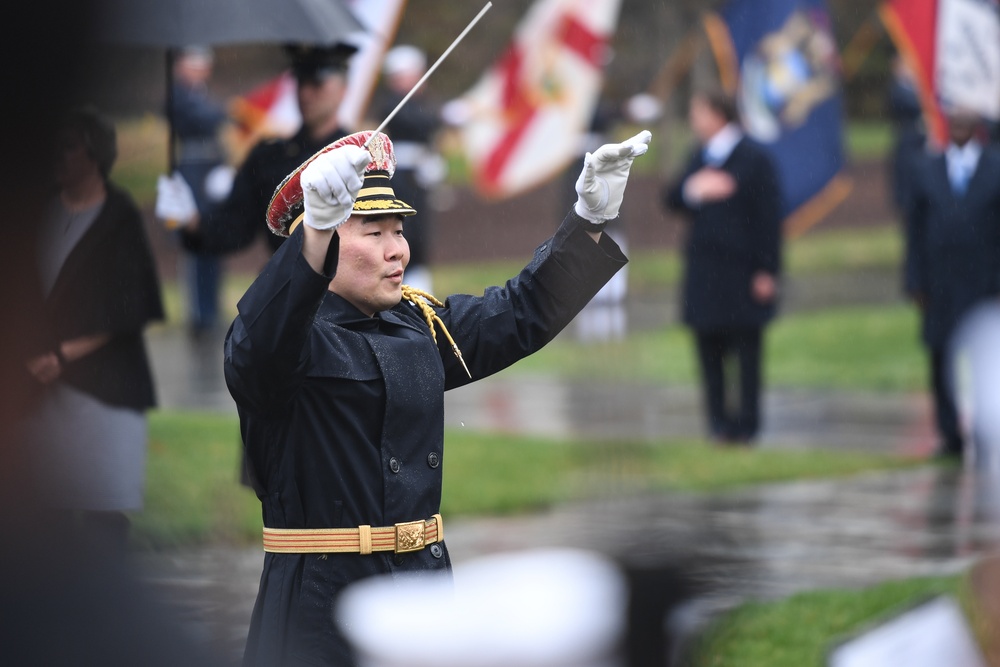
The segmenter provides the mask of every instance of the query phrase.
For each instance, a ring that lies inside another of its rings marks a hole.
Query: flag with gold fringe
[[[842,102],[839,55],[827,9],[823,0],[730,0],[717,12],[706,15],[705,24],[710,44],[718,66],[722,85],[735,96],[746,133],[769,150],[778,171],[784,196],[785,232],[790,235],[801,233],[818,222],[847,196],[851,189],[850,181],[843,173],[845,162],[842,140]]]
[[[992,121],[1000,120],[1000,4],[995,0],[888,0],[879,7],[879,14],[898,51],[915,75],[929,136],[939,147],[946,141],[946,127],[943,114],[946,107],[953,106],[973,110]]]

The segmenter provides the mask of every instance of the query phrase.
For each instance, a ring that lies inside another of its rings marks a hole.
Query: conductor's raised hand
[[[319,155],[302,171],[301,182],[304,200],[304,224],[317,230],[328,230],[337,228],[350,217],[354,203],[362,186],[364,171],[371,159],[369,152],[359,146],[345,145]]]
[[[618,216],[630,170],[634,158],[647,152],[652,133],[645,130],[625,141],[615,144],[605,144],[592,153],[588,152],[585,156],[583,169],[576,183],[576,190],[578,197],[575,207],[576,213],[590,222],[601,223]]]

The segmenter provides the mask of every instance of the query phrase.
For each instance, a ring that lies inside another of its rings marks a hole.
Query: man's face
[[[368,316],[396,305],[401,299],[401,287],[403,280],[403,271],[409,261],[410,255],[408,244],[403,235],[403,221],[401,216],[400,215],[366,216],[353,215],[336,230],[340,238],[339,261],[335,276],[330,284],[330,290],[344,298]]]
[[[688,118],[692,131],[701,143],[706,142],[726,125],[726,119],[711,106],[705,98],[699,95],[694,95],[690,101]]]
[[[176,62],[174,73],[176,78],[191,86],[197,86],[206,83],[211,76],[212,72],[213,64],[212,60],[204,57],[185,55],[181,55]]]
[[[949,138],[951,142],[958,146],[964,146],[975,134],[979,120],[977,116],[970,112],[957,112],[948,118],[948,126]]]
[[[303,123],[307,130],[320,130],[334,122],[345,91],[345,79],[343,74],[338,72],[322,72],[314,76],[298,76],[297,100]]]
[[[55,176],[57,185],[62,188],[69,187],[96,173],[98,169],[96,163],[90,156],[87,151],[82,138],[78,132],[67,131],[61,136],[58,143],[58,151],[55,166]]]

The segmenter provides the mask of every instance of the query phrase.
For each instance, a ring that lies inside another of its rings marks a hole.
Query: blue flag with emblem
[[[735,96],[745,131],[771,153],[780,177],[783,191],[786,234],[799,234],[818,222],[848,195],[852,186],[842,171],[845,163],[842,144],[842,103],[839,55],[825,3],[821,0],[730,0],[718,12],[706,15],[705,26],[718,66],[722,85]]]

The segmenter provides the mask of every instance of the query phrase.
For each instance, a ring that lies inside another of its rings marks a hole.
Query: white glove
[[[236,171],[233,167],[223,164],[215,167],[209,172],[204,181],[204,190],[206,198],[213,203],[217,203],[226,199],[232,189]]]
[[[155,216],[169,226],[186,226],[196,219],[198,212],[193,193],[190,187],[179,172],[174,172],[172,176],[160,175],[157,182],[157,195],[155,205]]]
[[[575,207],[576,213],[590,222],[600,223],[618,216],[633,158],[646,153],[652,134],[645,130],[620,144],[605,144],[592,153],[588,152],[585,156],[583,169],[575,185],[578,197]]]
[[[352,212],[354,202],[363,184],[363,176],[365,168],[371,160],[370,152],[358,146],[345,145],[317,156],[302,172],[300,183],[303,191],[305,212],[303,221],[307,226],[321,230],[335,229],[349,218]]]

